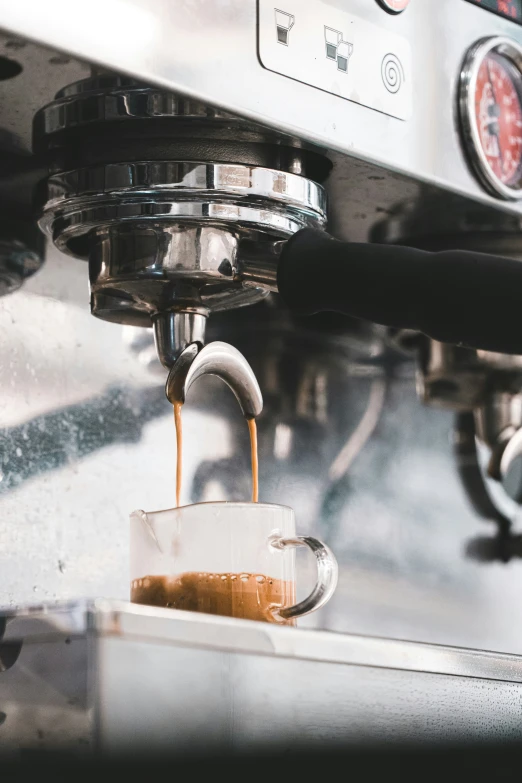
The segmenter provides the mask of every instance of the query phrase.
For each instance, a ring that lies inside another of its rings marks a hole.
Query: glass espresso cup
[[[294,513],[292,508],[270,504],[238,502],[201,503],[155,512],[134,511],[130,517],[131,529],[131,602],[266,622],[294,625],[297,617],[305,615],[323,606],[331,597],[337,584],[338,568],[334,555],[326,545],[312,537],[296,535]],[[296,605],[295,547],[308,547],[315,555],[317,567],[317,582],[310,595]]]

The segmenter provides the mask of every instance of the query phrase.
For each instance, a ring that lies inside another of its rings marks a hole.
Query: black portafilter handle
[[[510,354],[522,354],[522,260],[460,250],[432,252],[401,246],[344,242],[336,240],[320,230],[302,229],[286,243],[279,260],[277,275],[278,291],[289,308],[303,315],[329,311],[340,313],[391,327],[417,330],[438,341],[479,349]]]

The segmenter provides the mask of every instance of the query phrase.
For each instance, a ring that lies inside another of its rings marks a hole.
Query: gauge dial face
[[[522,45],[513,39],[503,36],[496,36],[478,41],[467,53],[460,76],[459,99],[459,108],[464,148],[474,172],[483,185],[491,194],[509,200],[522,200]]]
[[[480,142],[487,164],[496,178],[507,187],[519,188],[522,172],[522,107],[519,91],[522,84],[522,75],[508,58],[491,51],[483,59],[477,74],[475,98],[475,115]]]

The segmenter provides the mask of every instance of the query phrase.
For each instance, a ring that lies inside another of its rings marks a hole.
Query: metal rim
[[[299,175],[266,168],[232,164],[174,161],[143,161],[139,162],[109,164],[79,169],[50,176],[47,182],[47,203],[45,209],[54,208],[69,199],[89,195],[134,196],[154,194],[165,198],[170,191],[176,194],[176,200],[213,195],[267,200],[316,214],[319,219],[326,219],[326,195],[323,187],[315,182]]]
[[[48,199],[39,222],[41,228],[62,251],[68,252],[68,242],[96,228],[137,221],[141,223],[188,222],[192,221],[228,224],[233,231],[243,227],[261,230],[277,237],[286,237],[307,226],[322,226],[326,219],[326,194],[321,186],[303,177],[275,170],[240,165],[175,162],[146,162],[124,164],[111,164],[72,171],[50,177],[47,184]]]
[[[103,78],[85,80],[69,85],[58,93],[55,100],[37,112],[35,116],[35,136],[39,138],[70,128],[115,120],[125,120],[162,117],[181,118],[239,120],[232,115],[210,107],[197,101],[170,93],[160,89],[123,79]]]
[[[242,227],[262,231],[281,238],[292,235],[302,228],[321,224],[310,216],[294,214],[288,211],[262,208],[255,208],[237,204],[202,201],[197,203],[185,202],[160,202],[151,199],[134,202],[95,203],[82,201],[70,205],[67,211],[45,213],[39,222],[41,228],[62,252],[69,252],[68,243],[74,238],[80,237],[97,228],[116,226],[128,223],[144,225],[148,223],[187,223],[192,222],[228,225],[233,233]],[[77,255],[75,250],[71,255]]]
[[[522,168],[520,174],[521,187],[511,187],[506,185],[493,173],[482,147],[475,111],[474,101],[479,70],[484,59],[490,52],[495,52],[507,58],[522,75],[522,46],[512,39],[501,36],[497,36],[481,40],[470,49],[466,56],[460,77],[459,98],[459,112],[465,151],[469,158],[474,171],[486,189],[494,195],[500,196],[506,200],[516,200],[522,198]]]

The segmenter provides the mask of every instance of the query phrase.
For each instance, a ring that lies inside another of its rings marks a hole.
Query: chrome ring
[[[284,238],[305,227],[322,226],[326,219],[326,195],[321,186],[300,176],[274,170],[239,165],[174,162],[111,164],[72,171],[50,177],[47,186],[48,199],[39,222],[41,228],[63,252],[68,252],[67,246],[71,239],[81,236],[96,228],[131,222],[209,222],[229,225],[232,231],[245,228],[268,232],[272,237]]]
[[[498,36],[481,40],[470,49],[466,56],[460,77],[459,98],[459,112],[461,123],[465,150],[469,157],[472,167],[486,189],[494,195],[500,196],[507,200],[516,200],[522,198],[522,169],[519,178],[520,187],[511,187],[504,184],[492,171],[486,156],[483,150],[475,112],[475,96],[479,71],[485,57],[493,51],[507,58],[522,75],[522,47],[518,42],[506,37]]]
[[[80,81],[60,91],[53,102],[42,108],[35,116],[35,136],[40,137],[71,128],[101,122],[150,118],[169,117],[203,119],[207,118],[233,120],[239,119],[227,113],[211,108],[197,101],[166,92],[158,88],[150,87],[120,78],[108,77]]]
[[[176,192],[176,198],[201,198],[203,193],[208,197],[234,197],[262,199],[316,214],[319,220],[326,218],[326,195],[322,186],[301,176],[272,169],[242,165],[215,163],[198,163],[178,161],[138,162],[109,164],[84,168],[50,176],[47,185],[47,208],[54,208],[67,199],[92,194],[107,194],[118,197],[160,194],[164,199],[169,192]]]
[[[291,235],[304,227],[321,226],[320,222],[303,214],[293,214],[289,211],[284,212],[272,209],[248,207],[231,203],[194,202],[159,202],[155,200],[149,200],[133,202],[120,202],[93,204],[85,200],[69,205],[70,209],[44,213],[39,222],[40,227],[53,241],[62,252],[69,252],[67,245],[72,238],[84,235],[93,229],[121,225],[131,222],[143,225],[147,222],[156,224],[177,222],[188,223],[192,222],[228,225],[233,232],[241,228],[247,228],[267,232],[275,238],[283,238]]]

